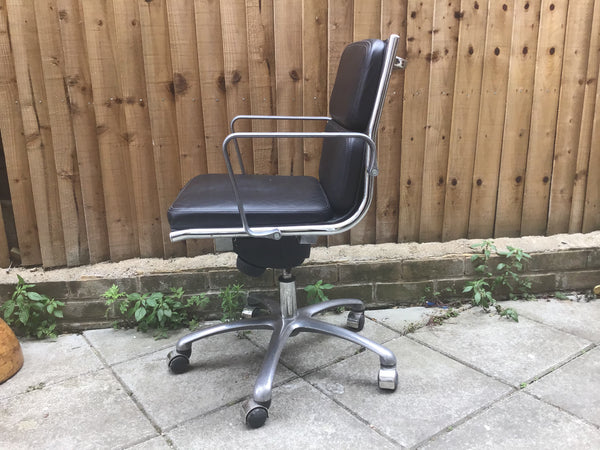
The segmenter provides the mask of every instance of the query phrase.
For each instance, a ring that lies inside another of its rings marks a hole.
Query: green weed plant
[[[512,308],[502,308],[497,302],[496,297],[499,289],[506,289],[511,300],[519,298],[530,299],[532,296],[530,292],[532,282],[522,276],[525,262],[532,257],[522,250],[508,245],[506,250],[498,250],[492,240],[486,240],[478,244],[474,244],[470,247],[481,252],[470,257],[475,267],[475,271],[482,277],[467,283],[463,292],[471,294],[471,301],[473,305],[482,307],[486,312],[493,308],[502,316],[518,322],[518,312]],[[500,261],[493,269],[492,262],[494,256],[500,257]]]
[[[18,282],[10,299],[0,306],[0,310],[6,323],[17,330],[18,334],[22,334],[40,339],[47,338],[56,338],[57,319],[63,318],[62,308],[65,303],[31,290],[36,285],[32,284],[27,284],[21,276],[17,275]]]
[[[118,286],[114,285],[101,296],[106,299],[107,315],[113,310],[115,304],[122,318],[113,325],[125,327],[136,327],[139,331],[146,332],[153,329],[155,339],[166,338],[169,330],[181,328],[185,326],[193,328],[198,324],[194,312],[205,307],[210,301],[205,294],[198,295],[183,299],[184,292],[182,288],[171,288],[169,293],[156,292],[143,294],[135,293],[128,294],[121,291]]]

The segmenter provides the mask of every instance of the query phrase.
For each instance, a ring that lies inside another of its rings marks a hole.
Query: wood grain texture
[[[185,185],[194,176],[207,173],[206,148],[204,129],[201,125],[203,121],[202,100],[196,43],[195,11],[193,2],[174,2],[170,1],[166,3],[169,33],[170,51],[175,99],[175,110],[180,168],[181,186]],[[188,256],[194,256],[214,251],[214,244],[211,238],[201,240],[191,240],[186,242]]]
[[[376,211],[376,243],[395,242],[398,235],[398,215],[400,196],[400,188],[399,181],[402,144],[403,97],[405,77],[405,70],[397,70],[392,73],[382,114],[380,130],[378,137],[378,159],[379,165],[382,169],[376,179],[376,190],[377,194],[374,204]],[[405,2],[398,2],[391,0],[383,0],[381,6],[381,38],[387,38],[391,33],[399,35],[398,55],[406,59],[406,16],[407,12]]]
[[[554,155],[547,233],[552,234],[560,233],[569,231],[569,226],[573,192],[576,176],[579,142],[589,54],[590,37],[593,14],[592,15],[594,0],[582,0],[576,4],[570,3],[567,20],[561,88],[558,115],[558,124]]]
[[[161,241],[165,257],[183,256],[186,252],[185,242],[171,243],[169,237],[170,228],[167,218],[166,211],[175,199],[182,187],[179,159],[179,149],[176,116],[175,99],[180,85],[175,85],[171,64],[169,34],[166,0],[158,0],[150,3],[139,1],[140,24],[143,49],[143,61],[145,72],[145,81],[148,100],[148,108],[151,131],[151,147],[153,157],[158,203],[156,214],[159,219]]]
[[[78,0],[57,0],[59,22],[64,68],[64,81],[66,85],[67,98],[72,125],[78,164],[83,204],[83,215],[85,219],[88,240],[87,244],[90,264],[109,259],[109,243],[102,183],[99,148],[96,132],[96,122],[86,46],[81,25],[82,17]]]
[[[547,150],[553,147],[556,135],[558,103],[559,99],[565,30],[566,26],[567,3],[558,4],[550,0],[543,0],[541,10],[541,18],[535,72],[535,81],[532,110],[531,127],[527,157],[525,181],[523,200],[523,211],[521,221],[521,232],[526,235],[535,235],[544,234],[546,230],[546,220],[548,209],[552,163],[552,153]]]
[[[486,2],[474,3],[466,0],[461,3],[456,70],[448,154],[448,162],[442,234],[442,240],[446,241],[459,238],[467,235],[474,163],[477,149],[477,139],[485,47],[485,41],[480,40],[480,36],[485,34],[488,16],[488,10]]]
[[[431,32],[433,25],[433,6],[428,2],[409,0],[407,4],[407,58],[410,62],[406,68],[404,88],[404,98],[402,124],[402,145],[400,179],[398,231],[398,242],[418,241],[421,219],[424,161],[429,90],[430,69],[432,49],[431,45]]]
[[[134,0],[50,0],[31,2],[0,0],[0,123],[18,244],[23,264],[53,267],[143,256],[164,257],[201,254],[215,249],[211,239],[172,245],[165,213],[181,186],[198,173],[225,173],[222,143],[236,114],[326,115],[342,49],[354,40],[400,35],[399,54],[409,60],[406,72],[393,72],[378,135],[379,174],[371,209],[354,230],[319,240],[326,245],[439,240],[598,230],[598,79],[600,64],[600,8],[595,1],[516,0],[509,2],[453,0],[448,2],[373,0]],[[240,141],[245,168],[250,173],[317,176],[322,143],[314,141],[260,139]],[[321,130],[323,124],[258,120],[237,123],[237,130]],[[7,244],[0,222],[0,266],[9,264]],[[13,228],[10,215],[3,216],[9,231]]]
[[[90,72],[93,89],[97,136],[99,149],[109,242],[110,258],[114,261],[131,258],[139,255],[138,231],[135,219],[135,201],[131,184],[130,167],[127,140],[123,139],[125,117],[121,104],[115,99],[122,99],[115,55],[116,46],[109,30],[109,21],[112,15],[106,0],[95,2],[81,2],[83,20]],[[138,98],[138,108],[146,108],[146,100]]]
[[[515,1],[514,22],[504,127],[495,222],[494,236],[518,236],[520,232],[523,198],[523,190],[531,121],[535,68],[541,1],[523,1]]]
[[[0,110],[0,129],[6,165],[15,221],[19,242],[22,265],[36,265],[41,264],[42,260],[39,237],[38,236],[33,191],[26,148],[14,63],[14,57],[10,40],[8,21],[5,1],[1,1],[0,10],[0,104],[4,105]]]
[[[66,265],[64,236],[57,177],[46,91],[42,69],[40,48],[37,37],[37,28],[33,4],[11,1],[6,4],[11,37],[11,43],[14,55],[14,64],[23,124],[23,129],[31,179],[35,181],[32,185],[37,226],[43,265],[49,267]]]

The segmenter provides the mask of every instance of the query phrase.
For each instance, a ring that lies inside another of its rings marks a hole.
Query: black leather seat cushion
[[[334,213],[318,180],[312,177],[303,176],[236,175],[237,184],[247,217],[250,226],[273,226],[300,225],[326,222]],[[188,182],[169,209],[168,216],[172,231],[196,228],[234,228],[242,225],[230,180],[228,174],[207,174],[197,176]]]

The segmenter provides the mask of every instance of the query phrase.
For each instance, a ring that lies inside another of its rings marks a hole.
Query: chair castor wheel
[[[380,389],[384,390],[395,391],[397,387],[398,383],[398,374],[395,367],[381,367],[378,374],[378,385]]]
[[[255,401],[251,399],[246,402],[242,405],[244,419],[247,426],[254,429],[262,427],[266,421],[268,417],[268,409],[265,407],[255,402]]]
[[[175,374],[180,374],[185,372],[189,367],[189,358],[191,355],[191,351],[179,352],[177,350],[173,350],[167,355],[168,361],[168,366],[171,372]]]
[[[257,317],[261,314],[261,309],[257,307],[253,306],[248,306],[243,309],[243,310],[241,314],[242,318],[245,319],[249,319]]]
[[[347,327],[355,331],[359,332],[364,328],[365,320],[365,316],[364,312],[358,312],[350,311],[347,318]]]

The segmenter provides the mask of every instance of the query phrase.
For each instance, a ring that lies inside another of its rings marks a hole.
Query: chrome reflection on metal
[[[379,388],[381,389],[394,391],[397,387],[398,377],[395,365],[392,367],[383,367],[379,370],[378,379]]]

